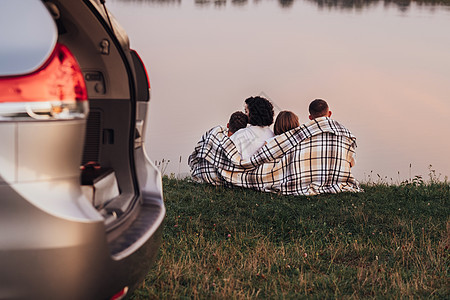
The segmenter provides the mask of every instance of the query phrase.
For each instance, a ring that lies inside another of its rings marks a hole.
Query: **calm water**
[[[282,1],[268,0],[232,1],[228,0],[204,1],[110,1],[106,4],[129,34],[132,48],[137,49],[148,68],[152,89],[152,96],[146,145],[150,158],[155,161],[169,160],[165,174],[188,172],[187,159],[203,132],[218,124],[226,125],[230,114],[242,108],[243,100],[249,96],[262,94],[272,100],[278,110],[292,110],[298,114],[301,122],[307,122],[307,108],[311,99],[322,98],[328,101],[335,119],[347,126],[358,137],[357,164],[354,168],[355,177],[363,181],[380,176],[395,182],[419,175],[428,180],[429,164],[442,179],[450,174],[450,12],[449,7],[409,6],[386,5],[380,1],[359,8],[321,7],[313,0]]]

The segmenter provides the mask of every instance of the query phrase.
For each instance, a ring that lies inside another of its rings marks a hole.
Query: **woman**
[[[273,122],[274,111],[273,110],[273,105],[265,98],[257,96],[248,98],[245,101],[245,112],[248,117],[250,126],[239,130],[230,137],[236,146],[237,149],[241,155],[242,159],[250,158],[254,154],[264,145],[266,140],[273,137],[275,135],[269,127]]]
[[[275,135],[279,135],[292,129],[300,126],[298,116],[294,113],[290,111],[281,111],[278,115],[274,124],[274,133]]]

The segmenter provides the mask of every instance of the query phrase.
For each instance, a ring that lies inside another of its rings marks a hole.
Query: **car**
[[[156,259],[160,245],[165,213],[160,170],[148,159],[145,149],[146,121],[150,97],[150,85],[146,69],[137,52],[130,48],[128,35],[107,9],[104,1],[88,0],[2,0],[0,4],[0,270],[0,299],[118,299],[128,295],[143,280]]]

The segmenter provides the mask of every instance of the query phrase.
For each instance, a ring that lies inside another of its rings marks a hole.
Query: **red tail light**
[[[57,44],[54,51],[45,64],[33,73],[21,76],[0,77],[0,120],[4,120],[21,118],[36,119],[65,119],[84,118],[88,112],[87,97],[87,93],[83,75],[74,57],[67,47],[61,44]]]
[[[128,287],[124,287],[122,290],[117,293],[112,297],[109,299],[114,300],[120,300],[122,299],[127,295],[128,291]]]
[[[135,50],[131,49],[131,51],[136,57],[142,67],[146,82],[148,90],[149,89],[151,89],[151,87],[150,83],[147,69],[140,56]]]

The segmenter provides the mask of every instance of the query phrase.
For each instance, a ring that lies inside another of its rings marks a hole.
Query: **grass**
[[[376,184],[364,185],[365,192],[356,194],[348,193],[307,197],[284,196],[245,189],[217,187],[164,177],[163,183],[167,212],[166,222],[158,260],[138,289],[133,292],[132,299],[211,299],[245,299],[252,298],[286,299],[311,298],[315,299],[334,298],[446,298],[450,296],[449,268],[450,218],[450,187],[449,183],[415,181],[398,185]]]

